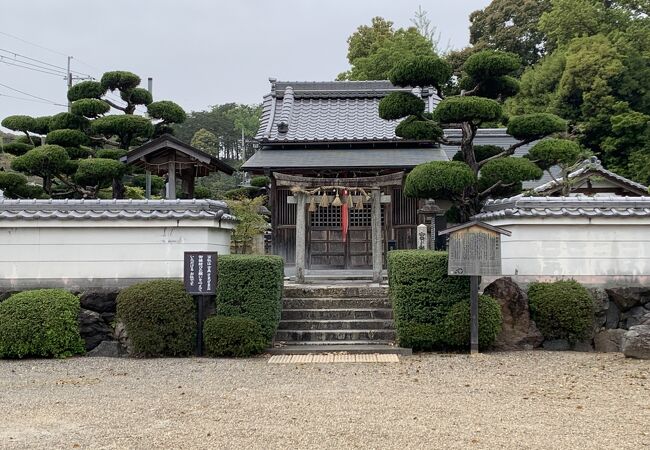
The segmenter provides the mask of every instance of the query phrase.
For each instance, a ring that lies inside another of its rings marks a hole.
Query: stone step
[[[391,329],[395,328],[393,320],[357,319],[351,320],[280,320],[279,327],[280,330],[323,330],[327,331],[352,330],[362,330]]]
[[[387,341],[395,341],[395,330],[391,329],[372,329],[326,330],[297,330],[277,330],[274,341],[279,342],[313,341],[311,342],[326,341],[374,341],[378,340]]]
[[[412,354],[411,349],[402,348],[384,343],[379,343],[371,344],[365,343],[361,345],[353,343],[342,344],[336,343],[331,343],[324,345],[320,343],[308,343],[300,345],[289,345],[281,347],[276,347],[266,350],[270,354],[296,354],[294,355],[307,354],[340,353],[357,354],[397,354],[403,356],[407,356]]]
[[[390,340],[356,340],[316,341],[297,341],[293,342],[279,341],[276,340],[273,348],[299,347],[320,348],[331,346],[337,348],[337,351],[346,351],[341,349],[346,346],[353,346],[356,348],[364,348],[373,345],[379,345],[394,346],[394,341]]]
[[[323,286],[313,285],[315,286],[303,285],[289,286],[285,285],[284,290],[284,298],[321,298],[325,297],[330,298],[370,297],[388,297],[388,286]]]
[[[330,309],[283,309],[281,319],[284,320],[331,320],[376,319],[393,319],[393,311],[389,308],[359,308],[355,309],[343,308],[336,309],[332,308]]]
[[[383,297],[366,297],[362,298],[346,297],[328,297],[312,298],[297,297],[293,298],[283,298],[283,309],[367,309],[372,308],[387,309],[391,308],[391,304],[388,298]]]

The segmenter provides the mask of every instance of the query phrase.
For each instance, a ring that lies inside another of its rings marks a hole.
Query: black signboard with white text
[[[213,295],[216,293],[217,275],[217,252],[185,252],[184,257],[184,278],[185,288],[188,293],[194,295]]]

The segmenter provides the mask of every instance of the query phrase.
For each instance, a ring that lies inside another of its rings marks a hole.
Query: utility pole
[[[67,59],[67,83],[68,91],[72,86],[72,81],[71,64],[72,56],[68,56]],[[69,99],[68,102],[68,112],[71,112],[71,103]]]
[[[151,196],[151,186],[152,182],[151,171],[146,169],[146,173],[145,178],[146,178],[145,185],[145,198],[150,200]],[[148,85],[147,89],[151,96],[153,96],[152,89],[153,91],[153,81],[152,77],[148,77]]]

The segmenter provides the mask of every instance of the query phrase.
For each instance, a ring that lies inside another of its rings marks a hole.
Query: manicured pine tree
[[[133,73],[122,71],[105,72],[100,81],[84,81],[70,88],[67,95],[71,102],[71,112],[65,112],[49,117],[9,116],[2,121],[2,126],[26,134],[22,141],[6,145],[4,150],[18,156],[11,164],[14,170],[43,178],[43,190],[48,195],[96,198],[99,191],[112,185],[114,198],[122,198],[124,194],[123,178],[127,168],[118,160],[133,146],[138,145],[153,137],[172,132],[171,124],[184,122],[186,115],[184,110],[178,105],[170,101],[153,102],[151,94],[145,89],[138,87],[142,79]],[[138,105],[146,106],[149,118],[134,114]],[[117,104],[106,95],[110,92],[116,92],[125,104]],[[124,114],[108,115],[112,107]],[[46,145],[34,148],[44,140]]]
[[[531,114],[508,118],[503,116],[502,101],[518,92],[519,82],[512,75],[520,69],[520,58],[513,54],[496,51],[481,51],[469,57],[463,67],[464,76],[458,82],[462,94],[445,98],[442,89],[452,81],[452,68],[447,62],[436,56],[416,57],[404,60],[391,71],[389,79],[395,86],[417,88],[434,88],[441,100],[433,113],[425,113],[425,102],[412,92],[393,92],[381,100],[378,114],[385,120],[403,120],[396,126],[396,134],[405,139],[430,141],[457,146],[461,149],[453,161],[434,161],[417,166],[406,178],[405,195],[421,198],[450,199],[459,213],[457,220],[465,221],[479,212],[487,198],[512,195],[521,192],[523,181],[541,179],[543,169],[553,162],[539,159],[545,152],[537,152],[535,159],[511,157],[518,148],[551,135],[566,132],[567,123],[554,114]],[[473,145],[479,127],[507,122],[507,131],[518,141],[508,148]],[[460,141],[453,141],[444,137],[443,128],[460,128],[462,133]],[[554,152],[553,157],[557,159],[558,155]]]

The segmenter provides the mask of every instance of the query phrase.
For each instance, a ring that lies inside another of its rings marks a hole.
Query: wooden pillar
[[[372,228],[372,256],[373,278],[373,282],[382,282],[383,254],[383,247],[381,225],[381,190],[378,188],[372,188],[371,224]]]
[[[300,192],[295,194],[297,202],[296,219],[296,254],[295,258],[296,276],[296,281],[299,283],[304,283],[305,279],[305,267],[306,245],[306,206],[307,198],[306,194]]]
[[[151,196],[151,185],[152,181],[151,172],[152,171],[146,170],[146,179],[145,198],[150,200]]]
[[[470,276],[470,310],[471,322],[470,345],[470,354],[477,354],[479,351],[479,339],[478,335],[479,331],[479,318],[478,320],[479,312],[478,297],[479,283],[479,276]]]
[[[194,197],[194,190],[195,182],[194,171],[194,167],[189,169],[182,172],[182,190],[186,197],[186,198],[191,199]]]
[[[168,180],[167,199],[174,200],[176,199],[176,169],[175,160],[173,159],[168,162]]]

